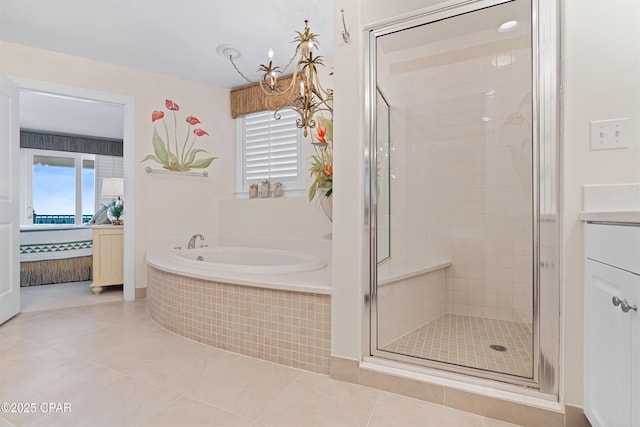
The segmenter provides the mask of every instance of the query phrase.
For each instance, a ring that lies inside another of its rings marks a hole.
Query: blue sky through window
[[[75,214],[75,173],[74,168],[69,167],[34,165],[33,197],[34,209],[35,213],[39,215],[71,215]],[[95,194],[94,169],[83,168],[83,186],[82,190],[83,202],[82,211],[84,215],[92,215],[94,212],[94,198]]]

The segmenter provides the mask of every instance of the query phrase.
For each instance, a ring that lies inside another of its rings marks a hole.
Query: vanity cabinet
[[[585,311],[584,392],[585,414],[594,427],[607,427],[640,426],[640,237],[640,225],[588,223],[586,227],[585,294]]]
[[[93,236],[93,281],[91,285],[92,290],[96,295],[100,294],[105,286],[123,284],[124,270],[123,247],[123,226],[111,225],[92,226]]]

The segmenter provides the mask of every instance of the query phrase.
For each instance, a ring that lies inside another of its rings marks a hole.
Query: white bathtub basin
[[[191,265],[216,271],[275,274],[310,271],[326,267],[326,265],[322,259],[314,255],[284,250],[267,248],[237,247],[207,247],[183,250],[171,255],[171,260],[184,265]]]

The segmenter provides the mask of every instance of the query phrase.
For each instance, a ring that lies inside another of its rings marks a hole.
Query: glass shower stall
[[[542,85],[538,80],[537,31],[533,0],[515,0],[504,2],[478,2],[472,7],[427,14],[420,18],[393,23],[371,30],[369,55],[370,99],[369,199],[371,212],[371,294],[369,351],[371,355],[522,384],[538,384],[541,380],[539,305],[540,275],[557,274],[557,262],[548,262],[541,268],[541,255],[552,261],[556,255],[555,147],[547,147],[539,136],[541,107],[538,101]]]

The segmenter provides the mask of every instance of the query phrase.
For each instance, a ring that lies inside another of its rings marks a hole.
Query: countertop
[[[640,224],[640,211],[602,211],[598,212],[594,211],[582,211],[579,215],[580,220],[588,222],[602,222],[617,223]]]

